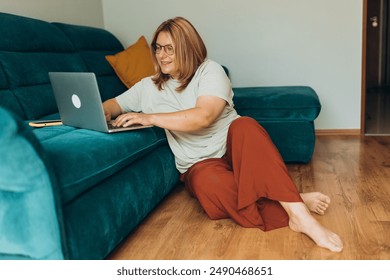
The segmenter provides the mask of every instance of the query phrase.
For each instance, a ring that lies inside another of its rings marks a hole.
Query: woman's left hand
[[[135,124],[148,125],[153,125],[151,121],[151,115],[142,113],[128,112],[130,113],[125,113],[118,116],[112,123],[112,125],[119,127],[127,127]]]

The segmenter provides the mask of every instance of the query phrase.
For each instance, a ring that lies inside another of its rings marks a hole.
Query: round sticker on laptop
[[[72,102],[74,106],[78,109],[81,107],[81,101],[79,97],[75,94],[73,94],[72,97]]]

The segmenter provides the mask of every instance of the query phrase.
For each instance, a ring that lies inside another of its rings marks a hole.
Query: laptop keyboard
[[[112,121],[108,121],[110,122],[107,122],[108,129],[111,130],[121,129],[124,127],[122,126],[114,126],[112,125]],[[141,127],[143,126],[139,124],[135,124],[133,125],[132,125],[128,127],[125,128],[134,128]]]

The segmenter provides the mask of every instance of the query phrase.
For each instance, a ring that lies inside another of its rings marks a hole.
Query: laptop
[[[100,94],[95,74],[94,73],[76,72],[49,72],[49,77],[55,97],[62,123],[65,125],[109,133],[133,130],[150,127],[152,126],[134,125],[127,127],[115,127],[106,122]]]

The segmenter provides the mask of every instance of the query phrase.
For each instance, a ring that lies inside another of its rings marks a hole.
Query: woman
[[[190,22],[183,18],[178,17],[163,22],[155,32],[151,45],[155,55],[153,56],[156,72],[154,76],[145,78],[121,95],[103,103],[107,120],[115,119],[113,124],[117,126],[127,126],[135,124],[154,125],[165,129],[169,144],[175,156],[176,165],[187,190],[198,199],[208,216],[212,219],[231,218],[243,227],[256,227],[265,231],[287,226],[295,231],[304,233],[314,240],[317,245],[335,252],[341,251],[343,247],[340,237],[319,224],[309,211],[323,215],[330,202],[329,197],[319,192],[299,194],[288,173],[286,166],[266,131],[253,119],[239,116],[233,107],[233,94],[230,82],[222,67],[207,57],[207,50],[199,34]]]

